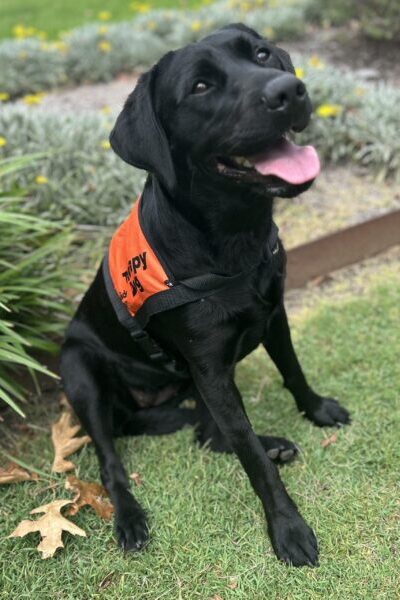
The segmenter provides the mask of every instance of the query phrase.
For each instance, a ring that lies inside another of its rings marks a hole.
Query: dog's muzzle
[[[276,76],[267,82],[262,91],[261,100],[265,105],[268,111],[279,115],[286,118],[288,127],[296,131],[302,131],[308,124],[312,109],[310,100],[305,86],[303,82],[293,75],[289,73],[283,73]]]

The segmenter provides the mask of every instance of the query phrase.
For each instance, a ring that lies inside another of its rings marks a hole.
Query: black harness
[[[154,315],[192,302],[201,301],[223,289],[227,289],[251,274],[263,264],[268,265],[268,270],[272,273],[281,248],[278,237],[278,227],[273,222],[261,261],[248,270],[231,276],[208,273],[171,283],[169,288],[150,297],[135,316],[131,315],[115,290],[110,275],[108,264],[108,254],[103,258],[102,269],[107,291],[119,322],[129,331],[130,335],[148,358],[180,378],[187,378],[187,369],[185,364],[178,363],[175,358],[166,352],[161,347],[145,330],[150,318]]]

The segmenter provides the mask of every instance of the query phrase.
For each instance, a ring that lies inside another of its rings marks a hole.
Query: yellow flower
[[[333,105],[328,104],[324,104],[319,106],[318,106],[316,110],[316,114],[320,117],[325,118],[331,117],[335,117],[341,114],[343,110],[343,107],[339,105],[331,104]]]
[[[364,95],[365,93],[365,88],[360,87],[356,87],[354,90],[355,95],[360,97]]]
[[[318,69],[324,68],[325,65],[317,55],[312,55],[309,60],[308,62],[311,67]]]
[[[130,9],[136,12],[142,13],[142,14],[147,12],[151,9],[151,5],[147,3],[139,2],[134,2],[130,4]]]
[[[101,144],[101,147],[105,150],[107,150],[111,148],[110,142],[107,140],[102,140],[100,146]]]
[[[35,178],[35,183],[39,185],[44,185],[48,183],[48,179],[46,176],[42,175],[37,175]]]
[[[13,27],[12,30],[13,35],[18,39],[23,39],[28,36],[25,28],[23,25],[19,24]]]
[[[249,11],[251,8],[251,4],[248,2],[241,2],[240,7],[241,10],[245,12]]]
[[[0,147],[2,147],[6,145],[7,143],[7,142],[6,138],[5,138],[1,136],[0,137]]]
[[[25,95],[22,99],[23,102],[28,105],[40,104],[42,100],[45,95],[44,93],[38,93],[34,94],[31,94]]]
[[[63,53],[67,52],[68,48],[68,46],[65,41],[59,40],[52,43],[52,47],[62,53]]]
[[[108,11],[100,11],[97,16],[98,16],[99,20],[104,21],[110,20],[111,16],[112,16],[110,12]]]
[[[97,30],[100,35],[102,35],[106,34],[108,30],[108,26],[104,25],[102,25],[98,27],[98,30]]]
[[[155,30],[157,26],[157,23],[153,20],[149,21],[148,20],[147,27],[147,28],[151,30]]]
[[[104,114],[110,114],[111,110],[110,106],[106,105],[105,105],[99,110]]]
[[[191,28],[193,32],[196,32],[200,30],[202,25],[201,21],[197,20],[191,23]]]
[[[6,92],[0,92],[0,102],[4,102],[9,100],[10,96],[10,94]]]
[[[106,40],[101,40],[97,45],[98,49],[102,52],[106,53],[111,51],[112,47],[111,43],[110,42]]]
[[[295,73],[296,77],[300,78],[301,80],[304,76],[304,69],[302,68],[295,68]]]
[[[275,33],[272,27],[265,27],[263,31],[264,36],[270,39],[274,39],[275,35]]]

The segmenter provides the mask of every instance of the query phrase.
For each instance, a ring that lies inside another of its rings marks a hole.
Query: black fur
[[[273,273],[260,260],[272,224],[273,196],[292,197],[307,189],[312,182],[296,187],[274,177],[253,180],[223,176],[215,169],[216,156],[253,155],[276,143],[287,130],[305,128],[312,109],[303,85],[300,101],[282,110],[270,110],[263,100],[268,84],[280,76],[293,85],[294,70],[288,54],[274,46],[241,24],[222,29],[197,43],[166,55],[151,71],[143,75],[118,118],[110,139],[113,148],[125,161],[150,171],[143,194],[143,217],[160,253],[178,280],[204,273],[232,274],[250,271],[234,289],[223,290],[201,302],[197,302],[153,316],[147,330],[163,347],[188,365],[190,375],[183,381],[149,361],[119,323],[107,295],[101,270],[88,290],[68,330],[62,352],[62,378],[67,396],[95,445],[103,481],[114,505],[117,538],[123,549],[139,550],[149,538],[146,514],[130,492],[127,477],[112,440],[115,435],[162,434],[173,432],[186,424],[197,424],[196,434],[199,444],[208,443],[214,451],[235,451],[263,505],[272,544],[278,558],[296,566],[317,564],[318,552],[316,538],[285,490],[275,463],[283,463],[295,457],[298,448],[286,439],[255,435],[247,416],[234,380],[235,364],[262,343],[280,372],[297,405],[307,418],[321,426],[347,423],[350,415],[334,400],[320,396],[309,387],[293,349],[283,301],[285,256],[282,244]],[[196,409],[180,408],[180,402],[186,397],[196,398]],[[193,86],[200,80],[210,86],[196,94]],[[267,59],[261,63],[256,51],[262,48]]]

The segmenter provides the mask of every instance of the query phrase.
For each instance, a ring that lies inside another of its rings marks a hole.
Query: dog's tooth
[[[240,165],[243,166],[247,166],[246,163],[248,163],[247,159],[245,157],[241,156],[236,156],[234,157],[233,157],[235,162]]]
[[[252,165],[248,159],[244,159],[243,166],[250,168],[252,168]]]

